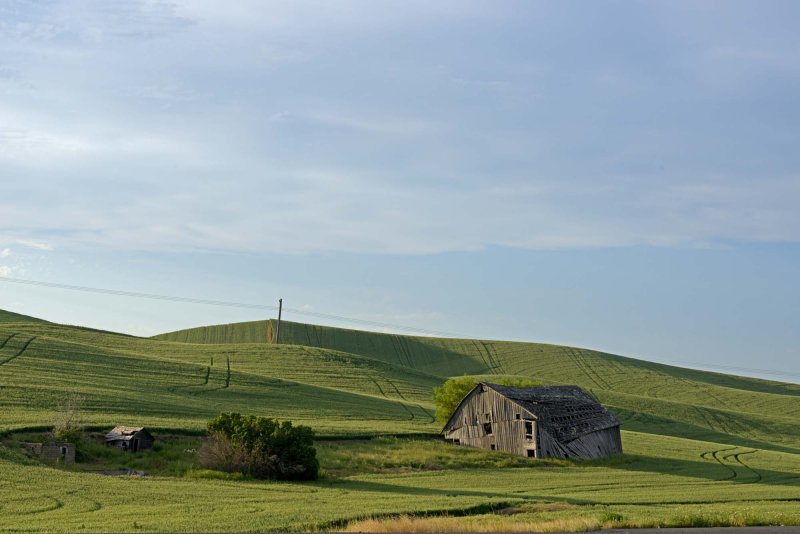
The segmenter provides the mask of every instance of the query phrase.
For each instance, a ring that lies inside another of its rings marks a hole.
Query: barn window
[[[515,415],[515,419],[519,420],[521,419],[521,415],[520,413],[516,413]]]
[[[67,454],[67,448],[66,446],[62,446],[61,449],[61,454],[62,456],[66,456]]]
[[[535,450],[531,449],[527,449],[526,452],[527,457],[535,457]]]
[[[452,443],[455,445],[460,445],[460,439],[456,438],[452,440]]]
[[[495,444],[491,444],[490,446],[491,450],[496,450],[496,446]]]
[[[492,435],[492,427],[491,423],[485,423],[483,424],[483,428],[484,430],[486,435]]]
[[[525,421],[525,437],[528,441],[533,439],[533,422],[529,421]]]

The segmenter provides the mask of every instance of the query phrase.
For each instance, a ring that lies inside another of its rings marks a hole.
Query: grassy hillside
[[[46,322],[40,319],[4,310],[0,310],[0,323],[19,323],[23,322],[27,323],[34,322],[40,323],[41,322]]]
[[[407,513],[440,512],[476,513],[498,507],[538,528],[695,524],[800,523],[796,503],[800,498],[800,386],[796,385],[679,368],[582,349],[542,344],[389,335],[282,322],[281,344],[274,344],[274,322],[264,321],[190,329],[148,339],[50,323],[0,311],[0,432],[52,425],[55,411],[72,392],[83,396],[86,424],[103,429],[116,424],[146,425],[159,431],[200,430],[212,415],[232,410],[308,423],[325,437],[361,437],[362,441],[333,441],[321,449],[326,478],[311,484],[163,477],[123,479],[53,470],[0,445],[0,530],[107,530],[112,523],[115,530],[265,530],[334,528],[360,518]],[[578,384],[590,390],[623,420],[624,457],[588,463],[505,460],[501,453],[460,454],[465,450],[438,442],[364,441],[364,437],[382,434],[429,434],[433,440],[440,429],[432,418],[431,389],[450,376],[466,374],[527,376],[550,384]]]
[[[396,368],[381,361],[337,351],[298,346],[289,347],[259,344],[200,345],[157,341],[90,330],[39,323],[0,325],[0,387],[3,391],[0,427],[13,428],[51,424],[54,412],[70,391],[83,397],[88,424],[140,424],[168,428],[202,428],[206,421],[223,410],[236,410],[307,423],[326,434],[357,434],[383,432],[434,432],[430,391],[441,379],[416,371]]]
[[[626,429],[707,440],[724,440],[733,443],[800,452],[800,428],[794,423],[800,415],[800,385],[681,368],[576,348],[544,344],[478,340],[417,337],[365,332],[282,321],[281,343],[337,350],[387,363],[398,369],[414,370],[442,377],[464,374],[498,374],[531,377],[550,384],[577,384],[589,390],[614,410],[625,423]],[[273,338],[274,320],[195,328],[162,335],[154,339],[206,344],[231,343],[245,341],[267,345]]]

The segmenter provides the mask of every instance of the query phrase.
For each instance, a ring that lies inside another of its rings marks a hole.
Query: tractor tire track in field
[[[415,404],[422,412],[426,414],[426,416],[430,418],[430,422],[432,423],[436,423],[436,418],[434,414],[427,409],[423,407],[420,404],[416,403]]]
[[[84,490],[85,492],[85,488],[81,488],[65,492],[66,494],[76,498],[81,499],[88,502],[90,506],[89,509],[82,511],[85,512],[95,512],[101,509],[103,506],[100,502],[90,498],[78,494],[79,491]]]
[[[602,379],[594,370],[589,367],[587,363],[583,361],[583,357],[577,353],[573,348],[564,348],[565,352],[572,360],[580,371],[600,389],[610,389],[610,387],[607,383],[603,384]]]
[[[15,515],[31,515],[49,512],[55,510],[62,508],[64,505],[63,501],[49,495],[41,495],[40,497],[52,501],[52,504],[41,508],[27,511],[15,512]],[[23,497],[8,500],[6,503],[20,502],[29,501],[38,497]]]
[[[484,341],[480,341],[480,342],[484,349],[493,371],[502,373],[503,369],[499,361],[496,356],[496,351],[493,346],[493,345]]]
[[[229,356],[226,356],[226,371],[225,384],[219,387],[208,389],[204,389],[192,392],[189,392],[189,394],[194,395],[199,395],[215,391],[217,391],[229,388],[231,379],[231,367],[230,360]],[[208,383],[208,379],[210,375],[210,367],[207,367],[206,384]]]
[[[407,401],[404,396],[394,382],[385,377],[381,377],[390,384],[397,394],[403,401],[398,402],[408,411],[411,416],[411,420],[415,419],[415,415],[411,409],[406,405]]]
[[[738,473],[734,468],[727,464],[723,462],[721,458],[718,456],[720,453],[737,449],[739,447],[732,447],[718,450],[704,452],[699,456],[703,459],[708,460],[712,459],[718,463],[727,470],[731,472],[731,474],[725,478],[717,479],[719,481],[723,481],[735,479],[737,477]],[[708,458],[710,454],[711,458]]]
[[[475,340],[473,342],[476,349],[487,370],[491,373],[493,369],[489,361],[486,359],[484,350],[481,350],[481,346],[479,345],[479,341]]]
[[[369,377],[377,387],[385,399],[393,401],[385,392],[383,388],[381,387],[379,383],[374,377]],[[402,402],[398,402],[409,415],[410,416],[409,420],[415,420],[415,415],[411,409]],[[384,377],[379,376],[379,378],[385,380],[394,386],[394,384]],[[396,385],[395,388],[397,390]]]
[[[707,410],[696,406],[692,406],[700,415],[708,427],[709,429],[716,430],[716,426],[713,423],[710,418],[707,414]]]
[[[213,359],[212,357],[210,366],[207,365],[205,374],[200,384],[178,385],[179,386],[168,387],[167,390],[174,393],[178,390],[182,389],[186,389],[205,386],[208,385],[211,370],[211,366],[213,366]],[[188,391],[188,393],[192,395],[196,395],[199,391]]]
[[[702,395],[706,395],[712,399],[717,403],[717,407],[722,408],[728,406],[728,404],[711,391],[711,386],[702,386],[702,385],[682,377],[680,377],[677,379],[681,382],[685,383],[687,387],[694,390],[698,396]]]
[[[740,433],[737,433],[737,429],[732,427],[732,423],[724,418],[719,414],[709,409],[708,413],[711,418],[716,421],[718,425],[716,429],[730,435],[741,435],[742,430],[741,427],[738,429]]]
[[[376,386],[380,392],[382,396],[388,399],[389,398],[379,383],[375,378],[370,377],[370,379]]]
[[[398,342],[403,350],[407,360],[409,363],[409,367],[416,369],[418,367],[414,363],[414,359],[415,359],[407,341],[403,338],[398,338]]]
[[[23,354],[28,348],[35,339],[37,339],[37,336],[33,336],[20,348],[18,352],[4,360],[0,361],[0,365],[4,365],[17,358]]]
[[[611,385],[605,379],[597,370],[595,366],[590,362],[589,358],[582,354],[576,355],[581,359],[583,364],[586,369],[590,370],[601,383],[605,389],[610,390],[612,389]]]
[[[745,463],[741,460],[741,456],[758,452],[755,448],[754,450],[736,453],[733,453],[723,456],[723,460],[724,459],[732,458],[743,467],[751,472],[755,475],[755,479],[751,481],[747,481],[742,483],[756,483],[762,480],[762,475],[757,471]]]
[[[436,421],[435,417],[427,410],[417,403],[411,403],[402,393],[395,383],[388,379],[389,378],[383,377],[393,388],[401,399],[407,403],[412,404],[418,407],[425,415],[431,419],[431,423]]]
[[[390,339],[394,350],[397,355],[397,359],[401,362],[401,364],[410,368],[414,368],[408,352],[403,350],[402,341],[395,336],[391,336]],[[405,358],[405,363],[402,362]]]
[[[579,357],[577,357],[573,350],[569,348],[565,348],[564,351],[567,356],[571,359],[577,370],[581,372],[599,388],[602,388],[602,385],[584,368],[582,363]]]
[[[1,345],[0,343],[0,350],[2,350],[6,345],[9,341],[17,335],[17,333],[13,333],[3,341]]]

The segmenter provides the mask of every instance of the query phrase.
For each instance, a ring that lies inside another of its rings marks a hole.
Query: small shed
[[[105,435],[105,441],[106,445],[114,446],[126,450],[137,452],[141,450],[145,450],[152,449],[154,441],[153,435],[143,427],[137,427],[117,426]]]
[[[586,459],[611,456],[622,452],[619,420],[593,397],[579,386],[561,386],[517,387],[480,383],[463,399],[443,429],[446,438],[456,444],[509,452],[529,457],[578,458]]]
[[[75,444],[66,442],[50,442],[48,443],[21,443],[24,448],[45,461],[57,463],[72,464],[75,462],[76,454],[76,449]]]

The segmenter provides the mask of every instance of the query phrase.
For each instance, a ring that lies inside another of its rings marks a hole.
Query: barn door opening
[[[137,438],[136,437],[133,441],[133,452],[138,452],[139,448],[139,441],[141,441]]]

